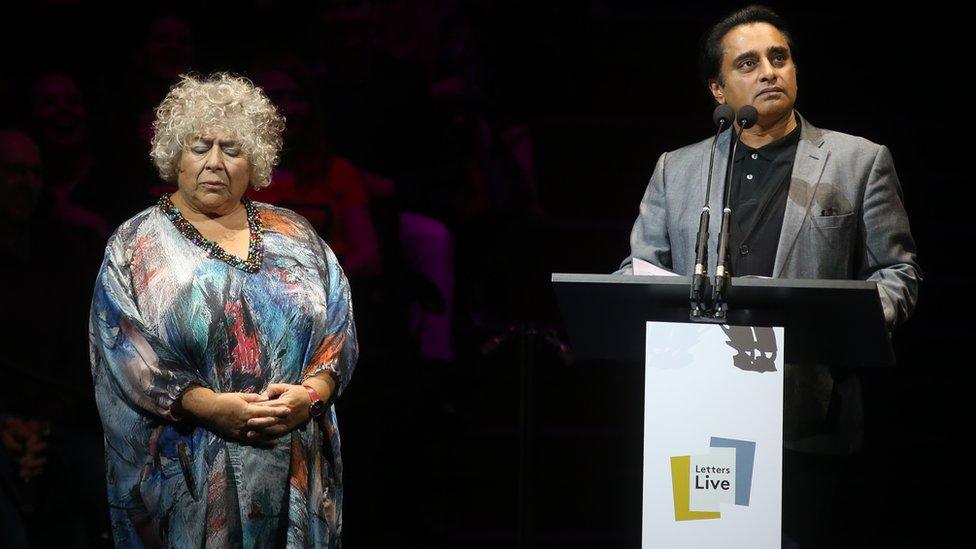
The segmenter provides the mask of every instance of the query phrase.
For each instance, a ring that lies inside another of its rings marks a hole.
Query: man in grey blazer
[[[916,303],[921,275],[900,188],[889,149],[866,139],[816,127],[794,110],[797,86],[791,38],[781,19],[766,7],[752,6],[733,13],[714,26],[707,36],[702,57],[703,72],[715,101],[738,110],[746,104],[755,106],[759,114],[757,123],[744,131],[735,160],[738,177],[733,181],[731,205],[733,214],[732,276],[753,275],[806,279],[856,279],[876,281],[889,329],[908,318]],[[712,138],[661,155],[646,190],[630,237],[631,253],[617,273],[633,273],[633,260],[641,259],[681,275],[692,275],[699,216],[705,195]],[[785,375],[784,445],[791,450],[816,454],[851,454],[861,447],[863,417],[858,378],[827,366],[787,364]],[[711,212],[721,212],[731,130],[720,135],[712,176]],[[709,265],[717,265],[718,232],[714,217],[709,237]],[[806,525],[812,532],[825,525]]]
[[[740,91],[731,80],[744,80],[737,74],[716,75],[709,84],[717,102],[738,109],[748,103],[756,106],[760,114],[758,123],[741,134],[743,145],[757,149],[789,134],[799,125],[800,131],[784,215],[771,276],[782,278],[857,279],[877,281],[887,324],[892,328],[907,319],[914,307],[921,278],[902,194],[889,149],[866,139],[816,127],[792,109],[796,94],[796,70],[790,59],[782,67],[768,59],[744,60],[755,67]],[[639,258],[682,275],[692,274],[699,217],[704,198],[712,137],[660,156],[640,205],[640,214],[630,235],[631,253],[622,263],[619,273],[632,273],[632,259]],[[713,184],[709,204],[712,212],[721,212],[726,162],[732,131],[720,135],[712,177]],[[747,35],[735,51],[725,50],[722,70],[733,74],[737,69],[731,66],[740,49],[758,43],[760,48],[767,43]],[[788,39],[770,24],[754,23],[735,27],[765,27],[773,46],[786,46]],[[709,242],[709,265],[717,265],[718,231],[712,229]],[[759,93],[768,87],[783,90]]]
[[[779,278],[876,280],[886,320],[890,328],[906,320],[914,308],[921,278],[901,191],[889,149],[862,138],[818,128],[796,113],[801,128],[772,275]],[[703,204],[712,138],[660,155],[640,205],[640,214],[630,234],[631,254],[623,262],[618,273],[632,273],[632,260],[638,258],[682,275],[690,276],[694,265],[699,216]],[[709,204],[712,212],[721,212],[726,161],[729,153],[731,132],[726,131],[719,136]],[[709,265],[717,265],[718,233],[713,222],[709,240]]]

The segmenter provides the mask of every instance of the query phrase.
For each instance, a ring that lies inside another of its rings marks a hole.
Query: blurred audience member
[[[364,0],[321,4],[312,23],[316,42],[310,44],[317,86],[323,98],[325,129],[336,151],[349,159],[362,172],[369,187],[381,190],[389,187],[382,182],[391,181],[396,191],[396,202],[402,214],[395,223],[400,258],[406,271],[401,283],[407,288],[409,324],[421,358],[441,362],[453,359],[452,337],[454,280],[453,241],[449,227],[455,218],[453,201],[463,181],[463,168],[455,149],[448,141],[450,131],[439,114],[431,93],[430,79],[411,51],[417,49],[409,44],[373,34],[380,20],[391,13],[386,6]]]
[[[132,53],[131,59],[136,69],[136,80],[129,84],[135,84],[136,88],[131,98],[138,102],[136,106],[139,114],[138,133],[144,143],[148,144],[152,136],[152,123],[155,118],[154,109],[168,92],[170,86],[182,74],[190,70],[194,59],[194,43],[191,26],[182,18],[172,14],[162,14],[153,18],[139,48]]]
[[[35,80],[31,88],[30,101],[30,126],[47,159],[46,182],[60,217],[73,223],[86,226],[106,238],[114,226],[110,219],[125,213],[112,211],[117,207],[124,207],[124,201],[106,199],[106,189],[100,187],[96,172],[96,157],[89,139],[88,126],[88,113],[79,88],[73,79],[63,74],[50,73],[41,76]]]
[[[192,70],[195,58],[195,42],[191,25],[183,18],[175,14],[163,13],[154,16],[150,21],[141,41],[129,55],[130,68],[127,79],[119,84],[123,87],[121,113],[112,113],[124,142],[119,144],[127,176],[132,179],[131,185],[145,195],[139,207],[128,212],[120,221],[126,219],[159,197],[170,192],[169,185],[159,180],[151,163],[145,160],[153,133],[152,124],[156,115],[155,110],[179,76]]]
[[[85,547],[99,539],[107,516],[103,488],[90,480],[100,475],[102,447],[87,364],[86,331],[88,277],[96,272],[101,238],[83,221],[73,217],[61,218],[55,190],[43,185],[41,155],[37,145],[24,133],[0,129],[0,252],[6,263],[0,274],[0,286],[6,290],[5,309],[10,313],[5,329],[0,332],[0,380],[0,519],[4,524],[4,536],[22,534],[31,545]],[[77,512],[64,513],[69,505]]]
[[[452,329],[454,292],[454,238],[443,223],[431,217],[404,211],[400,217],[399,231],[403,260],[408,269],[421,277],[414,283],[417,287],[408,307],[408,326],[416,342],[418,355],[423,359],[441,362],[453,361]]]
[[[430,82],[423,69],[413,60],[397,57],[383,48],[387,46],[372,35],[379,8],[364,0],[321,4],[317,18],[311,19],[309,37],[314,41],[310,46],[317,89],[322,98],[325,129],[336,152],[347,158],[357,167],[390,179],[395,183],[399,203],[404,210],[429,216],[448,223],[452,218],[451,200],[461,183],[460,166],[447,141],[447,133],[430,94]]]
[[[100,143],[95,143],[89,127],[89,113],[78,85],[71,77],[57,73],[47,73],[35,79],[30,91],[29,126],[41,147],[46,161],[45,183],[50,190],[60,217],[74,224],[84,226],[105,238],[122,221],[143,207],[151,198],[144,183],[134,176],[133,162],[126,153],[125,137],[114,135]],[[124,109],[124,104],[112,104],[113,108]],[[110,156],[113,160],[109,166],[103,158]]]
[[[280,165],[273,174],[274,185],[254,192],[255,199],[289,208],[307,218],[340,258],[344,269],[350,277],[378,274],[383,267],[375,230],[368,207],[369,200],[357,171],[347,160],[333,153],[321,127],[320,111],[308,93],[309,87],[308,74],[297,60],[288,58],[288,68],[264,67],[254,71],[255,81],[278,107],[288,122],[285,140],[289,145],[283,151]]]

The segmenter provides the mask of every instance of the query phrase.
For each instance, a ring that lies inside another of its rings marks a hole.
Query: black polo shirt
[[[791,176],[800,135],[800,121],[797,116],[797,127],[789,134],[756,150],[740,142],[736,152],[733,181],[730,196],[730,205],[732,212],[730,231],[730,255],[732,276],[758,275],[771,277],[783,221]]]

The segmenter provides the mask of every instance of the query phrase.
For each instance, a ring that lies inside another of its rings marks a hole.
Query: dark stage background
[[[363,357],[338,408],[345,462],[345,542],[348,547],[514,547],[518,533],[519,367],[534,367],[535,442],[532,529],[538,547],[639,547],[640,536],[641,366],[573,363],[559,346],[564,336],[549,281],[550,272],[612,272],[628,252],[628,234],[657,156],[709,135],[711,99],[697,76],[698,39],[708,25],[743,3],[612,1],[521,2],[446,0],[296,3],[264,0],[228,4],[206,1],[155,7],[64,0],[7,4],[0,28],[0,127],[23,130],[40,145],[46,194],[36,213],[48,251],[38,262],[12,262],[3,280],[6,303],[4,347],[19,349],[5,360],[1,412],[50,424],[49,464],[26,493],[28,530],[43,547],[53,531],[64,545],[106,544],[99,429],[91,396],[85,329],[91,288],[108,232],[168,190],[152,173],[146,136],[152,110],[181,72],[231,70],[264,82],[269,72],[284,74],[293,87],[280,95],[310,110],[305,134],[359,169],[383,266],[351,273]],[[926,3],[909,11],[847,2],[771,3],[794,30],[799,87],[798,110],[815,125],[865,137],[892,149],[925,276],[916,315],[895,333],[898,367],[865,373],[867,447],[846,490],[851,543],[911,545],[953,537],[961,528],[952,495],[962,492],[972,451],[961,447],[971,400],[963,348],[972,324],[962,312],[974,278],[957,261],[971,254],[973,227],[960,212],[972,194],[963,164],[971,41],[953,4]],[[422,214],[433,253],[423,256],[404,241],[404,214]],[[300,147],[286,135],[286,155]]]

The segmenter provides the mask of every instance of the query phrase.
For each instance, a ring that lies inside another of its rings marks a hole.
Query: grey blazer
[[[876,281],[889,328],[907,319],[915,306],[921,276],[901,191],[888,148],[861,138],[815,127],[800,116],[801,134],[794,164],[785,213],[774,263],[775,278],[861,279]],[[646,190],[631,235],[631,253],[617,273],[632,273],[632,259],[639,258],[686,276],[692,273],[699,218],[704,196],[712,138],[661,155]],[[858,450],[863,442],[863,407],[859,379],[849,372],[822,365],[797,365],[786,363],[784,381],[784,446],[794,450],[819,453],[850,453]],[[726,131],[719,139],[709,204],[713,214],[709,242],[710,275],[715,270],[725,171],[731,133]],[[833,215],[820,215],[831,208]]]
[[[776,278],[817,279],[857,279],[877,281],[886,320],[890,328],[908,318],[915,307],[921,276],[901,190],[889,149],[865,139],[815,127],[800,116],[801,130],[773,272]],[[631,255],[624,260],[618,273],[631,273],[634,257],[686,276],[692,273],[699,218],[704,197],[712,138],[661,155],[646,190],[630,237]],[[723,179],[731,134],[728,130],[720,136],[713,170],[710,203],[712,215],[709,243],[709,275],[715,272],[724,183]],[[834,215],[820,215],[831,208]]]

